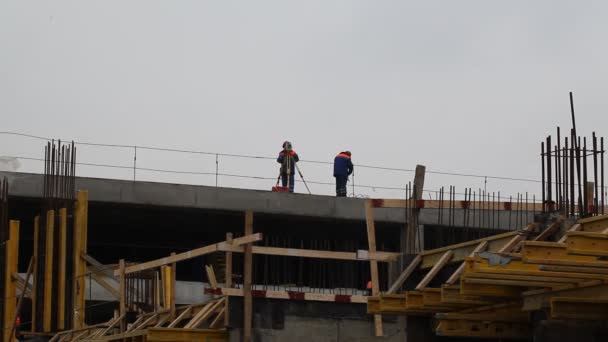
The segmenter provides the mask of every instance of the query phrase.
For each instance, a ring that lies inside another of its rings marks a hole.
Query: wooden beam
[[[580,231],[584,228],[583,227],[581,224],[577,223],[568,229],[567,232],[573,232]],[[565,243],[565,242],[567,238],[567,234],[565,234],[556,242],[561,243]]]
[[[51,319],[53,314],[52,301],[53,276],[54,272],[53,264],[54,252],[54,231],[55,213],[53,209],[46,212],[46,232],[45,251],[44,286],[43,327],[43,332],[51,332],[52,329],[51,324]]]
[[[396,258],[401,254],[390,252],[381,252],[369,253],[369,251],[359,250],[356,252],[340,252],[320,250],[289,248],[258,246],[252,246],[252,253],[256,254],[282,256],[297,257],[312,258],[357,261],[364,261],[375,260],[381,262],[390,262]],[[219,251],[227,251],[239,253],[243,253],[245,249],[241,246],[232,246],[222,242],[217,244]]]
[[[207,306],[197,313],[184,327],[186,329],[191,329],[195,328],[210,317],[215,311],[218,307],[224,303],[224,298],[218,300],[214,303]]]
[[[263,240],[263,233],[259,232],[261,233],[249,234],[248,234],[242,237],[232,239],[232,245],[234,246],[238,246],[246,244]]]
[[[217,315],[215,319],[209,324],[209,328],[213,329],[217,328],[217,327],[221,321],[225,319],[225,313],[227,308],[226,303],[224,306]]]
[[[122,332],[126,331],[126,326],[124,318],[126,314],[126,285],[125,263],[124,259],[119,259],[119,291],[120,295],[119,306],[119,316],[122,317],[120,327],[120,331]]]
[[[508,242],[502,247],[498,250],[498,253],[506,253],[510,252],[521,242],[527,238],[528,234],[532,232],[537,227],[537,223],[530,223],[520,232],[518,232],[519,234],[515,236]]]
[[[81,257],[91,266],[90,271],[92,271],[98,274],[102,274],[106,276],[111,278],[115,277],[114,272],[114,270],[109,268],[111,266],[102,264],[90,255],[86,254],[82,254]],[[113,267],[117,267],[115,264],[112,264],[116,266]]]
[[[64,330],[66,327],[66,282],[67,242],[67,209],[62,207],[59,211],[58,244],[58,263],[57,272],[58,288],[56,289],[57,301],[57,330]]]
[[[73,235],[74,253],[73,257],[74,267],[73,292],[73,304],[74,308],[73,323],[72,327],[76,329],[85,327],[85,307],[86,281],[86,264],[80,256],[87,254],[88,218],[88,191],[84,190],[79,190],[77,194],[77,200],[75,204],[74,217],[74,228]]]
[[[38,312],[37,314],[37,297],[36,292],[37,286],[38,281],[36,275],[34,275],[30,298],[32,303],[31,306],[31,330],[33,333],[36,329]],[[33,246],[33,250],[34,270],[37,270],[38,266],[38,262],[39,232],[39,215],[34,218]],[[36,274],[36,271],[33,272]]]
[[[225,287],[230,288],[232,287],[232,260],[233,256],[232,252],[226,252],[225,257]],[[230,324],[229,321],[230,314],[229,309],[229,299],[230,298],[226,297],[225,311],[224,326],[228,328]],[[226,244],[231,245],[233,240],[233,233],[226,233]]]
[[[421,262],[423,258],[418,254],[410,263],[407,267],[399,276],[395,282],[391,286],[387,292],[387,294],[393,294],[397,292],[402,286],[409,277],[416,269]]]
[[[456,283],[457,282],[464,271],[466,263],[463,262],[459,267],[450,277],[445,283],[451,285]],[[486,241],[482,241],[473,251],[468,257],[472,257],[476,254],[483,251],[487,248],[488,242]]]
[[[171,256],[146,262],[130,266],[126,268],[126,273],[128,274],[158,267],[187,260],[208,254],[218,251],[223,251],[228,248],[224,242],[220,242],[177,254],[172,254]],[[251,239],[259,241],[260,236],[254,234],[255,237],[244,236],[243,238]],[[239,247],[232,247],[234,251],[239,251]],[[118,271],[114,271],[114,275],[118,275]],[[217,248],[221,246],[223,248]]]
[[[451,250],[447,250],[442,256],[439,260],[433,267],[425,276],[419,283],[416,287],[416,290],[421,290],[427,287],[427,286],[439,272],[449,261],[453,256],[454,252]]]
[[[252,251],[252,243],[245,244],[244,263],[244,281],[243,285],[244,299],[244,319],[243,338],[244,342],[251,342],[252,334],[252,297],[251,293],[252,281],[253,256]],[[245,235],[249,235],[253,234],[253,211],[249,210],[245,214]]]
[[[193,306],[189,306],[183,310],[178,316],[178,317],[173,320],[167,327],[168,328],[172,328],[174,327],[186,317],[189,315],[193,308]]]
[[[218,283],[212,266],[210,265],[205,265],[206,272],[210,285],[212,288],[216,288],[218,287]]]
[[[169,282],[170,286],[169,297],[170,302],[169,303],[169,315],[172,320],[176,315],[176,285],[177,263],[173,262],[170,267],[170,275]],[[176,255],[173,251],[170,256],[174,257]]]
[[[17,294],[16,289],[16,283],[13,278],[13,274],[18,272],[19,233],[20,227],[19,221],[10,220],[9,225],[9,238],[5,243],[6,248],[5,253],[5,259],[1,262],[5,262],[5,271],[3,301],[4,299],[4,311],[3,315],[4,319],[4,330],[2,331],[3,341],[12,342],[16,340],[13,332],[11,328],[14,324],[14,320],[17,310],[16,311],[17,302],[16,298]]]
[[[473,252],[480,243],[486,241],[488,242],[487,251],[492,252],[496,252],[515,237],[519,232],[508,232],[462,243],[452,245],[422,252],[420,254],[423,260],[419,268],[423,269],[432,268],[435,264],[448,249],[454,251],[454,255],[451,260],[451,262],[461,262]]]
[[[406,235],[405,248],[401,251],[406,254],[413,254],[423,250],[422,242],[418,240],[418,230],[419,226],[418,219],[419,210],[413,208],[410,217],[410,222],[407,222],[406,229]],[[415,170],[413,194],[413,199],[417,202],[423,199],[423,193],[426,167],[422,165],[417,165]]]
[[[121,299],[120,298],[120,294],[119,290],[115,287],[109,284],[103,277],[99,275],[94,272],[90,272],[91,277],[102,287],[111,295],[117,300]]]
[[[368,249],[370,253],[375,253],[376,251],[375,222],[373,205],[371,200],[365,200],[365,209],[366,221],[368,244]],[[370,265],[372,288],[372,295],[375,296],[379,294],[379,288],[378,265],[376,260],[370,260]],[[382,319],[381,315],[375,314],[374,318],[375,336],[379,337],[383,335]]]
[[[544,241],[551,236],[558,232],[564,220],[560,218],[544,230],[531,241]]]

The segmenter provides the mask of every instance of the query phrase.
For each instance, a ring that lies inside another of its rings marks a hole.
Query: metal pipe
[[[605,195],[606,189],[604,183],[604,139],[602,136],[600,140],[601,158],[601,163],[600,161],[601,167],[601,171],[600,169],[601,175],[601,187],[602,191],[601,192],[601,196],[602,214],[605,214]]]
[[[556,197],[558,205],[558,210],[561,211],[563,204],[561,189],[561,175],[562,177],[561,170],[561,139],[560,128],[558,125],[557,130],[557,135],[556,158]]]
[[[575,138],[573,130],[571,130],[571,141],[569,158],[570,176],[569,182],[570,190],[570,215],[573,216],[575,215],[575,202],[576,204],[574,177],[575,173],[574,162]]]

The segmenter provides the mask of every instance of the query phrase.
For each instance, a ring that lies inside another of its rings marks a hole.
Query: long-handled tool
[[[312,194],[303,176],[303,175],[300,170],[297,164],[298,163],[294,163],[294,164],[296,168],[309,194]]]

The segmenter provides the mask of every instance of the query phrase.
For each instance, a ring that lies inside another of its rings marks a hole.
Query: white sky
[[[120,144],[167,147],[274,157],[284,139],[290,139],[302,159],[331,161],[339,150],[350,149],[356,163],[413,169],[417,163],[426,165],[428,170],[540,179],[539,142],[559,124],[565,130],[570,128],[568,91],[574,90],[579,133],[590,135],[592,130],[605,135],[608,105],[605,89],[608,73],[608,1],[297,1],[39,1],[5,0],[0,2],[0,131],[14,131],[50,137]],[[139,167],[215,172],[215,157],[139,150],[137,163]],[[272,161],[220,158],[220,173],[275,177],[279,166]],[[78,155],[81,162],[132,165],[132,150],[82,147]],[[0,135],[0,155],[42,157],[42,141]],[[356,183],[401,188],[414,174],[356,169]],[[428,174],[427,190],[454,184],[461,193],[465,186],[483,188],[483,179]],[[214,176],[173,175],[139,171],[137,179],[214,185]],[[538,194],[541,186],[533,183],[489,181],[487,189],[508,194],[527,191]],[[133,171],[80,166],[78,175],[130,179]],[[331,167],[304,163],[300,165],[307,180],[333,182]],[[275,181],[220,177],[221,186],[269,189]],[[357,194],[395,197],[404,195],[397,191],[358,189]],[[21,171],[43,171],[40,162],[21,160]],[[310,184],[314,193],[333,194],[332,186]]]

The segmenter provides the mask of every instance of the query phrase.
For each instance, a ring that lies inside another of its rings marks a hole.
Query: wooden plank
[[[368,244],[368,249],[370,253],[376,253],[376,245],[374,211],[373,205],[371,200],[365,200],[365,209],[366,221]],[[372,286],[372,295],[374,296],[378,295],[379,291],[378,262],[374,260],[370,260],[370,266]],[[383,335],[382,319],[381,315],[375,314],[374,319],[375,336],[379,337]]]
[[[54,223],[55,213],[53,209],[46,212],[46,225],[45,258],[44,287],[43,325],[43,332],[51,332],[51,319],[53,314],[53,309],[51,305],[53,295],[52,291],[54,268],[53,269],[54,247]]]
[[[123,332],[126,330],[125,320],[124,319],[126,312],[126,287],[125,260],[120,258],[119,263],[119,292],[120,296],[119,305],[119,316],[124,318],[121,319],[120,331]]]
[[[94,272],[98,274],[101,274],[105,276],[110,278],[114,278],[115,277],[114,272],[115,271],[108,267],[110,267],[110,265],[105,265],[101,263],[94,258],[90,255],[86,254],[81,254],[81,258],[87,262],[90,266],[89,270]]]
[[[405,270],[401,273],[397,279],[391,286],[387,292],[387,294],[393,294],[397,292],[402,286],[409,277],[416,269],[421,262],[423,258],[418,254],[410,263]]]
[[[253,234],[247,234],[243,237],[235,238],[231,241],[233,246],[238,246],[263,240],[263,233],[257,233]]]
[[[57,330],[64,330],[66,326],[66,290],[65,292],[66,285],[67,239],[67,208],[59,208],[59,227],[58,236],[59,240],[57,244],[58,246],[58,263],[57,272],[58,288],[56,289],[57,301]]]
[[[243,285],[244,301],[244,319],[243,338],[244,342],[251,342],[252,334],[252,297],[251,293],[252,279],[252,256],[252,243],[245,244],[244,263],[244,281]],[[253,211],[249,210],[245,213],[245,235],[253,234]]]
[[[528,237],[527,233],[531,233],[537,227],[537,223],[530,223],[520,232],[515,236],[508,242],[498,250],[498,253],[507,253],[513,251],[518,244],[523,241]]]
[[[13,274],[18,272],[19,233],[20,229],[19,221],[10,220],[9,225],[9,238],[5,243],[6,248],[5,253],[5,260],[1,261],[6,263],[4,285],[3,301],[5,302],[3,315],[4,319],[4,330],[2,331],[3,341],[11,342],[16,340],[13,332],[11,328],[13,325],[17,310],[16,311],[17,300],[16,283],[13,279]]]
[[[564,220],[560,218],[544,230],[539,235],[535,237],[532,241],[544,241],[548,238],[553,235],[560,230],[562,224]]]
[[[108,325],[109,326],[98,335],[103,337],[104,336],[109,332],[116,327],[116,325],[120,323],[124,317],[125,316],[119,316],[119,317],[112,319]]]
[[[518,235],[518,232],[510,232],[506,233],[500,234],[484,238],[457,244],[421,252],[420,254],[423,260],[419,268],[423,269],[432,268],[433,266],[448,249],[454,251],[454,255],[451,260],[451,262],[461,262],[465,260],[465,258],[469,256],[480,243],[486,241],[488,242],[487,251],[492,252],[496,252],[514,237]]]
[[[170,275],[169,282],[170,286],[169,290],[169,315],[172,320],[176,315],[176,286],[177,262],[172,262],[170,269]],[[174,256],[177,254],[173,252],[170,256]]]
[[[172,328],[174,327],[186,317],[189,315],[193,308],[193,306],[189,306],[183,310],[178,316],[178,317],[173,320],[167,327],[168,328]]]
[[[119,289],[118,289],[110,284],[101,276],[93,272],[90,273],[91,278],[107,291],[107,292],[117,300],[121,299],[120,298],[120,294]]]
[[[434,278],[439,272],[449,261],[453,256],[454,252],[451,250],[447,250],[442,256],[439,260],[433,267],[425,276],[419,283],[416,287],[416,290],[421,290],[425,288]]]
[[[85,313],[86,275],[86,264],[80,256],[87,253],[88,205],[88,191],[84,190],[79,190],[77,194],[77,200],[75,204],[74,217],[74,229],[73,234],[74,254],[73,258],[74,266],[73,295],[73,302],[74,308],[73,323],[72,327],[77,329],[85,326]]]
[[[38,281],[34,275],[32,288],[30,298],[32,303],[31,308],[32,313],[31,314],[31,330],[33,333],[36,329],[37,319],[38,314],[37,313],[37,285]],[[33,237],[34,241],[33,246],[33,250],[34,270],[38,269],[37,268],[38,257],[39,237],[39,216],[34,217],[34,228]]]
[[[356,252],[340,252],[320,250],[289,248],[258,246],[252,246],[252,253],[256,254],[282,256],[311,258],[328,259],[356,261],[364,261],[375,260],[379,262],[390,262],[400,255],[399,253],[385,252],[381,252],[369,253],[369,251],[359,250]],[[232,246],[225,243],[217,243],[218,251],[226,251],[240,253],[244,253],[244,248],[241,246]]]
[[[219,324],[225,317],[226,305],[224,305],[224,306],[217,315],[215,319],[210,323],[209,327],[213,329],[217,328]]]
[[[218,283],[212,266],[210,265],[206,265],[205,267],[207,275],[211,288],[216,288],[218,287]]]
[[[584,227],[580,224],[578,223],[568,229],[567,232],[572,232],[581,231],[583,228]],[[556,242],[560,243],[564,243],[565,242],[567,238],[567,234],[565,234]]]
[[[225,287],[230,288],[232,287],[232,260],[233,256],[232,252],[226,252],[225,257]],[[229,328],[229,319],[230,315],[229,308],[229,297],[226,297],[225,311],[224,326]],[[230,245],[232,244],[233,237],[233,233],[226,233],[226,243]]]
[[[210,317],[214,313],[216,309],[224,303],[224,298],[218,300],[214,303],[206,307],[200,311],[183,327],[186,329],[191,329],[195,328]]]
[[[422,241],[419,241],[418,235],[419,223],[419,209],[412,209],[410,217],[410,222],[407,221],[405,235],[407,241],[403,241],[401,251],[406,254],[412,254],[420,252],[424,248],[421,245]],[[413,199],[417,202],[423,199],[423,193],[426,167],[422,165],[416,165],[414,180]]]
[[[172,254],[171,256],[146,262],[130,266],[126,268],[126,273],[128,274],[158,267],[187,260],[208,254],[218,251],[225,251],[227,248],[225,242],[220,242],[177,254]],[[230,251],[240,251],[239,246],[233,246]],[[259,234],[254,237],[247,237],[255,240],[259,238]],[[118,271],[114,271],[114,275],[118,276]],[[221,244],[222,248],[219,248]]]
[[[460,277],[463,273],[465,268],[466,263],[464,261],[459,267],[449,278],[445,283],[451,285],[457,283]],[[473,251],[468,257],[472,257],[476,254],[483,251],[487,248],[488,242],[486,241],[482,241]]]

